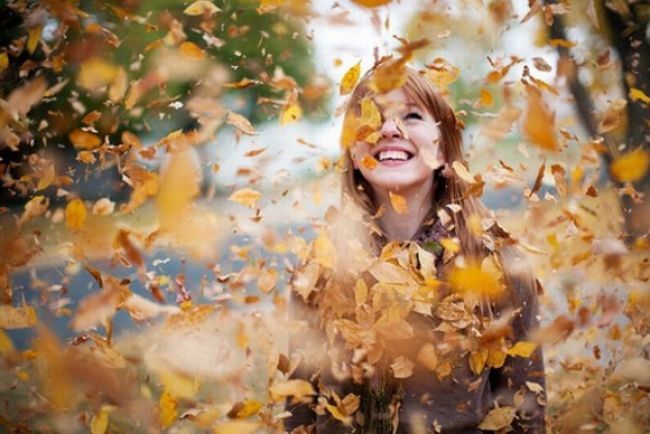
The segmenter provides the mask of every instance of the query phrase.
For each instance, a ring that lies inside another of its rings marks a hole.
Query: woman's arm
[[[518,417],[512,425],[516,433],[545,433],[545,388],[544,365],[542,347],[537,347],[530,357],[508,356],[504,364],[501,368],[493,370],[490,377],[491,386],[500,405],[505,406],[512,406],[518,408]],[[511,261],[517,261],[517,264],[505,262],[506,272],[511,294],[510,307],[519,310],[512,322],[513,343],[530,340],[530,333],[539,326],[539,296],[543,290],[538,280],[534,278],[527,267],[520,267],[522,255],[518,252],[510,252],[502,255],[502,260]],[[513,267],[516,270],[527,270],[524,272],[512,272]],[[511,267],[511,272],[507,272],[507,267]]]

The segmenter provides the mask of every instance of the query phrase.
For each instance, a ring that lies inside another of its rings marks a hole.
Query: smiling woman
[[[541,289],[513,240],[497,223],[453,168],[466,165],[462,158],[460,122],[425,75],[398,62],[384,59],[367,74],[354,91],[348,105],[342,139],[344,146],[342,212],[332,210],[325,216],[329,227],[320,233],[292,278],[291,315],[303,325],[290,338],[290,350],[296,367],[291,376],[297,381],[310,382],[315,394],[288,402],[292,415],[285,424],[293,433],[328,433],[359,432],[376,434],[393,433],[476,433],[512,427],[515,432],[544,432],[544,369],[541,349],[527,337],[537,325],[538,293]],[[398,77],[393,88],[379,92],[373,80],[385,76]]]

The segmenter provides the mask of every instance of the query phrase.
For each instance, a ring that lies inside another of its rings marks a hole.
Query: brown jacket
[[[284,422],[288,432],[342,433],[359,432],[376,434],[387,433],[482,433],[478,426],[492,408],[509,406],[518,408],[512,427],[516,433],[544,433],[544,368],[541,348],[537,348],[530,357],[506,357],[504,364],[498,368],[485,367],[477,376],[470,368],[467,353],[461,355],[453,365],[450,374],[441,378],[422,364],[415,362],[411,376],[395,379],[388,366],[380,363],[374,374],[362,384],[356,384],[350,379],[338,380],[331,365],[319,370],[300,365],[291,377],[311,380],[316,389],[333,391],[341,398],[351,393],[361,397],[359,411],[362,415],[363,424],[357,423],[359,418],[351,425],[344,425],[326,411],[319,415],[313,410],[316,398],[311,403],[287,404],[293,415]],[[507,274],[506,279],[510,297],[498,306],[494,306],[496,318],[513,308],[515,313],[510,320],[511,342],[523,341],[538,324],[538,292],[542,290],[538,281],[528,275]],[[403,355],[410,360],[417,360],[419,347],[426,342],[435,342],[439,335],[435,330],[437,324],[435,318],[412,312],[407,319],[414,329],[414,336],[402,345],[398,342],[386,349],[385,356]],[[317,311],[300,297],[292,293],[290,313],[297,318],[305,320],[314,329],[321,327]],[[420,246],[435,244],[448,234],[436,219],[423,226],[413,238]],[[522,258],[505,232],[495,225],[490,233],[507,241],[499,247],[499,253],[506,262]],[[290,351],[301,350],[305,343],[290,339]],[[435,263],[441,266],[442,252],[438,249]],[[326,339],[323,333],[321,344],[326,345]]]

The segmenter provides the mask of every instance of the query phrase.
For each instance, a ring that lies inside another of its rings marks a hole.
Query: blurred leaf
[[[83,228],[87,218],[87,211],[85,205],[83,201],[79,199],[74,199],[68,203],[65,210],[65,221],[66,225],[70,230],[77,231]]]
[[[650,165],[650,154],[645,150],[640,148],[622,155],[616,158],[612,163],[610,169],[613,177],[622,182],[634,182],[643,179],[647,172]]]

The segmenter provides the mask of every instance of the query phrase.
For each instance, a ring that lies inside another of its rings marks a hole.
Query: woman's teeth
[[[391,150],[387,151],[381,151],[378,155],[378,161],[393,160],[398,160],[405,161],[409,159],[409,155],[406,151]]]

